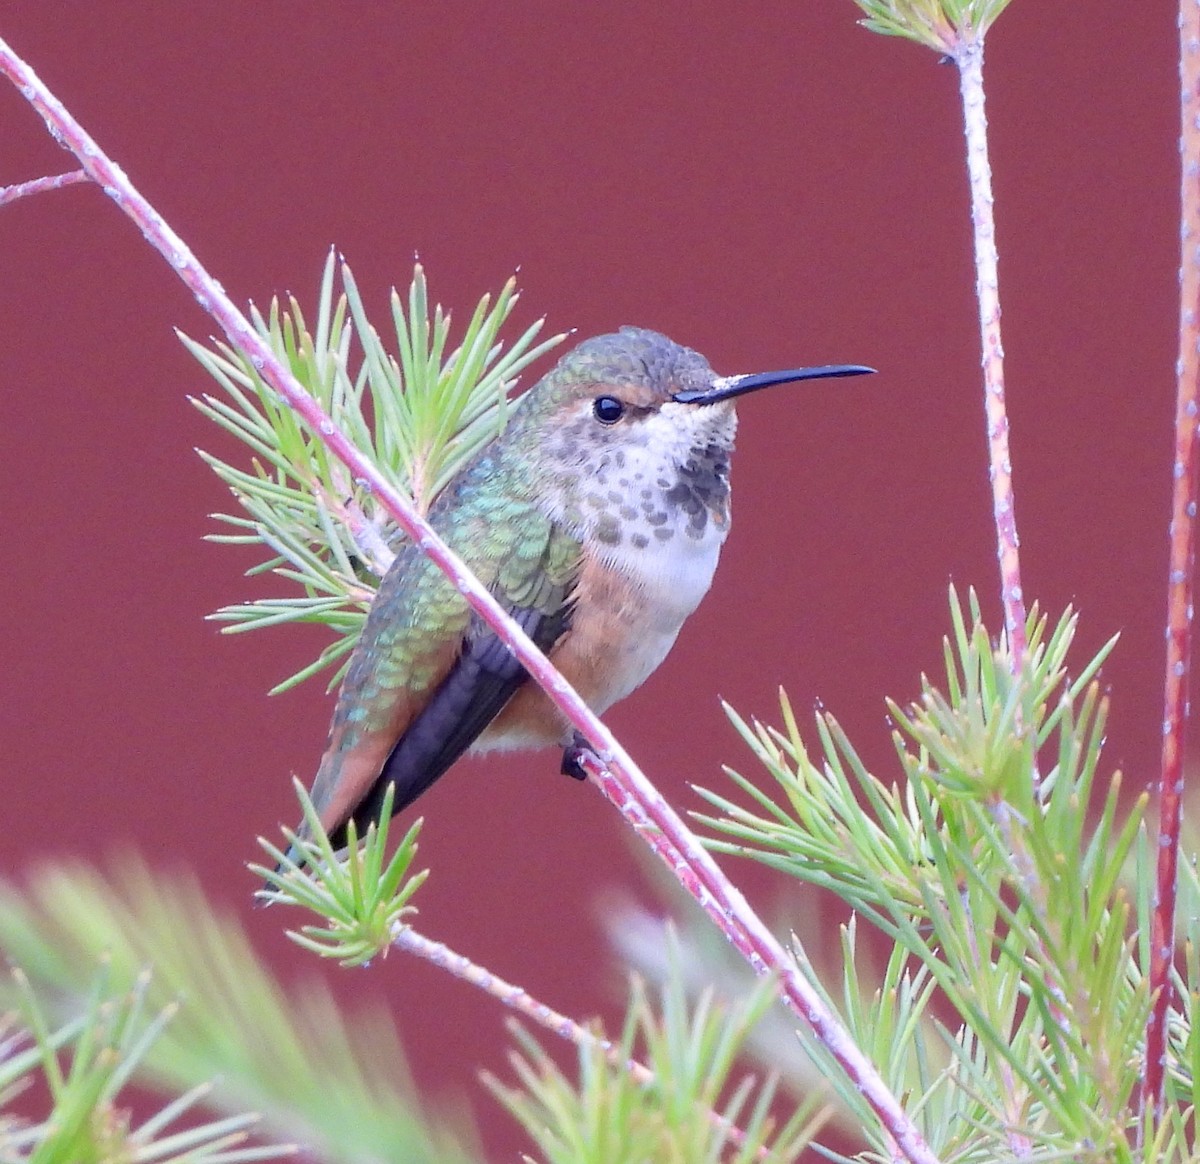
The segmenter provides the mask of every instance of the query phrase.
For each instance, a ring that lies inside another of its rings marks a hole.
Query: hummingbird
[[[625,327],[579,344],[517,402],[503,431],[473,457],[430,506],[429,522],[598,714],[630,694],[662,663],[685,621],[709,589],[730,524],[730,461],[737,421],[733,402],[746,393],[788,382],[871,373],[861,365],[830,365],[720,378],[701,355],[651,330]],[[585,745],[490,627],[412,540],[402,542],[377,591],[339,692],[326,747],[311,789],[312,802],[336,849],[344,847],[350,820],[361,835],[379,816],[387,786],[394,785],[393,813],[413,803],[466,751],[561,746],[563,773],[582,779]]]

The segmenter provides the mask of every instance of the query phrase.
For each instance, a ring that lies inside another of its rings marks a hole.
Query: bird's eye
[[[595,416],[602,424],[611,425],[617,422],[623,416],[625,409],[623,402],[612,396],[605,395],[596,398],[593,405],[593,412]]]

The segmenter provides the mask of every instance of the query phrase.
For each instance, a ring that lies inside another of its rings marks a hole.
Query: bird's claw
[[[585,761],[589,758],[596,759],[594,751],[579,732],[575,732],[572,744],[564,748],[560,772],[580,782],[587,779],[587,772],[584,766]]]

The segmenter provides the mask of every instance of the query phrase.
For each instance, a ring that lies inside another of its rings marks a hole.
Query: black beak
[[[825,365],[763,373],[738,375],[717,378],[709,388],[683,391],[675,394],[672,399],[680,403],[708,405],[771,386],[802,380],[855,376],[875,373],[875,369],[860,365]]]

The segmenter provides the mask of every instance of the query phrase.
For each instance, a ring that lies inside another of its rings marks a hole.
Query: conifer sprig
[[[301,906],[316,914],[322,921],[287,932],[294,942],[323,956],[337,959],[344,966],[362,965],[390,948],[394,931],[417,911],[411,900],[429,872],[409,873],[423,819],[417,818],[389,858],[387,854],[395,786],[389,785],[382,803],[378,823],[371,823],[360,846],[355,822],[349,821],[344,858],[337,855],[301,782],[292,781],[306,822],[308,839],[301,839],[291,829],[283,829],[289,846],[286,852],[260,837],[258,842],[276,866],[250,865],[252,873],[267,879],[267,887],[258,894],[266,902]]]
[[[637,1164],[652,1160],[744,1164],[794,1161],[806,1147],[824,1120],[819,1096],[794,1107],[782,1125],[774,1113],[778,1080],[745,1076],[735,1082],[738,1057],[751,1031],[776,993],[769,982],[759,984],[735,1004],[721,1003],[708,991],[689,1006],[678,965],[667,976],[659,998],[654,1001],[638,977],[631,978],[630,1001],[615,1055],[605,1052],[608,1041],[600,1037],[578,1046],[578,1077],[567,1075],[534,1037],[518,1023],[510,1024],[518,1047],[509,1056],[518,1085],[505,1084],[489,1072],[483,1076],[488,1087],[529,1133],[547,1164]],[[622,1063],[638,1059],[649,1067],[648,1080],[630,1072]]]
[[[1152,910],[1140,798],[1130,810],[1121,804],[1119,772],[1104,780],[1098,773],[1107,709],[1094,675],[1114,644],[1112,640],[1072,678],[1066,663],[1077,621],[1069,611],[1053,628],[1035,609],[1028,618],[1026,663],[1014,677],[1005,647],[993,647],[972,594],[969,623],[952,593],[954,634],[946,640],[946,677],[940,686],[923,677],[921,698],[908,707],[890,704],[902,780],[883,780],[869,771],[831,715],[817,715],[820,755],[810,756],[785,695],[780,728],[731,715],[734,725],[773,780],[774,788],[728,769],[746,801],[700,788],[717,813],[700,817],[720,835],[711,842],[717,851],[748,856],[839,895],[859,918],[843,932],[842,1010],[856,1041],[880,1067],[890,1091],[905,1095],[932,1150],[945,1159],[986,1160],[1005,1154],[1051,1160],[1096,1145],[1097,1158],[1126,1159],[1136,1126],[1141,1041],[1150,1003],[1144,933]],[[875,992],[863,993],[873,976],[858,956],[857,931],[863,920],[885,933],[894,950]],[[1189,1001],[1172,1019],[1185,1064],[1195,1060]],[[843,1101],[871,1127],[862,1099],[831,1071],[828,1077]],[[1152,1140],[1182,1149],[1196,1132],[1189,1119]],[[1191,1095],[1193,1078],[1176,1075],[1175,1100]],[[800,950],[801,967],[833,1003]],[[1046,773],[1039,787],[1031,779],[1039,754]],[[819,1063],[828,1061],[823,1047],[805,1040]]]
[[[452,339],[450,314],[430,303],[423,267],[416,265],[406,301],[392,290],[393,353],[370,323],[350,268],[330,252],[324,270],[311,332],[297,299],[273,300],[266,316],[252,309],[251,321],[258,334],[359,450],[425,514],[439,492],[504,425],[508,393],[528,366],[563,340],[562,334],[536,343],[544,321],[535,322],[506,347],[499,334],[520,297],[511,278],[497,297],[483,296],[457,344]],[[207,346],[181,334],[181,340],[223,391],[192,399],[199,410],[247,446],[253,456],[248,470],[201,450],[200,455],[229,487],[243,512],[213,516],[237,532],[209,535],[212,541],[266,546],[269,556],[249,573],[269,572],[289,582],[293,593],[227,605],[213,615],[230,634],[295,622],[320,623],[336,635],[316,659],[273,688],[278,693],[343,662],[356,641],[379,580],[395,555],[396,527],[364,479],[357,480],[265,381],[253,361],[222,340]]]
[[[981,38],[1011,0],[854,0],[866,16],[860,23],[873,32],[910,39],[941,52],[952,53],[965,38]]]
[[[13,1015],[0,1046],[0,1161],[51,1164],[240,1164],[294,1155],[292,1145],[246,1144],[260,1117],[249,1112],[211,1120],[196,1119],[196,1111],[212,1090],[206,1081],[194,1085],[136,1125],[121,1095],[178,1010],[175,1002],[159,1007],[151,1000],[151,973],[143,972],[124,986],[105,959],[81,997],[82,1009],[75,1017],[57,1025],[45,1012],[25,973],[14,969],[15,998],[25,1031],[24,1046],[20,1046]],[[3,1107],[37,1075],[50,1103],[45,1119],[30,1120],[4,1114]]]

